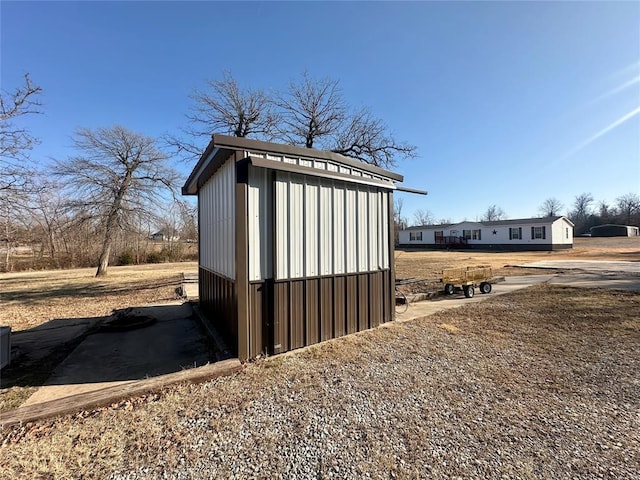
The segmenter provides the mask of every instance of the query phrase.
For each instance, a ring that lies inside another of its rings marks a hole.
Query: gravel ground
[[[242,373],[201,385],[186,385],[111,407],[6,432],[0,451],[0,478],[101,478],[124,479],[171,478],[285,478],[289,479],[352,478],[640,478],[640,295],[624,292],[537,287],[407,323],[391,325],[248,365]]]

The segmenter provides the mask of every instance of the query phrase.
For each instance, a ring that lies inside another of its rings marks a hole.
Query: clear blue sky
[[[13,90],[27,71],[44,90],[44,114],[25,123],[43,141],[33,152],[33,158],[43,162],[72,155],[70,138],[76,128],[121,125],[152,137],[175,131],[185,124],[189,92],[228,68],[242,85],[267,89],[283,87],[305,69],[317,77],[329,76],[340,80],[345,97],[354,106],[368,105],[399,138],[418,146],[419,158],[398,163],[396,170],[405,176],[405,185],[430,191],[427,197],[403,194],[404,215],[410,218],[419,207],[432,212],[436,219],[475,220],[493,203],[501,207],[510,218],[533,216],[544,199],[556,196],[568,209],[575,195],[590,191],[596,199],[611,202],[619,195],[640,190],[640,2],[536,2],[384,3],[46,2],[1,2],[1,81],[3,90]],[[192,166],[179,166],[186,173]]]

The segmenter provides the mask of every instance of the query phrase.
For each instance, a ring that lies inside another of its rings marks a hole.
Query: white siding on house
[[[514,245],[518,246],[535,245],[573,245],[573,228],[568,220],[562,217],[552,222],[532,222],[527,219],[502,225],[486,225],[480,222],[463,222],[453,225],[406,229],[399,232],[399,243],[407,245],[413,244],[418,245],[435,245],[435,232],[442,232],[443,236],[452,236],[463,237],[465,230],[473,232],[480,229],[481,239],[467,239],[467,244],[471,246],[476,245]],[[533,238],[532,228],[542,228],[544,238]],[[521,234],[521,238],[513,238],[510,229],[518,229]],[[421,240],[411,240],[411,234],[423,234]]]
[[[337,180],[333,180],[277,171],[275,188],[276,214],[275,224],[276,232],[277,279],[295,278],[371,271],[389,267],[388,252],[389,227],[388,222],[388,193],[372,187],[360,185],[356,186]]]
[[[231,160],[227,160],[218,170],[198,191],[198,197],[200,217],[200,239],[199,243],[200,259],[200,265],[205,268],[231,279],[235,279],[235,187],[236,183],[235,174],[235,163]]]
[[[552,228],[553,243],[558,244],[573,244],[573,227],[563,218],[553,223]]]

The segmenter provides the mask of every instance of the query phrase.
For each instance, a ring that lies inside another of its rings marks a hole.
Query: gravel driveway
[[[588,304],[580,292],[559,288],[540,302],[549,289],[540,288],[514,295],[514,299],[495,298],[480,304],[332,342],[251,367],[245,374],[206,385],[198,394],[203,407],[183,411],[175,430],[184,435],[183,452],[175,468],[164,470],[161,453],[144,467],[111,476],[115,479],[145,478],[168,473],[173,478],[640,478],[640,384],[638,380],[640,341],[638,317],[625,327],[602,319],[602,314],[620,302],[636,309],[640,305],[638,295],[605,292],[598,306]],[[238,394],[236,402],[205,400],[226,398]]]
[[[109,478],[116,479],[181,478],[281,478],[285,479],[352,478],[574,478],[640,478],[640,294],[628,292],[539,286],[427,317],[423,320],[393,324],[252,364],[239,374],[202,385],[181,385],[152,397],[25,428],[6,437],[0,449],[0,478]]]

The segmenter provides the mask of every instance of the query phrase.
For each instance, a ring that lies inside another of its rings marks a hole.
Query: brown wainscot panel
[[[235,282],[217,274],[205,268],[199,267],[199,304],[209,320],[224,338],[229,348],[236,352],[238,343],[237,338],[237,316]]]
[[[394,293],[389,289],[391,285],[391,270],[326,277],[285,280],[267,280],[266,283],[273,282],[273,288],[265,287],[263,282],[251,286],[250,295],[251,315],[261,314],[262,327],[259,327],[254,319],[250,320],[251,328],[261,332],[262,349],[258,345],[258,339],[251,336],[252,355],[265,351],[271,354],[284,352],[322,341],[374,327],[391,320],[391,307]]]

